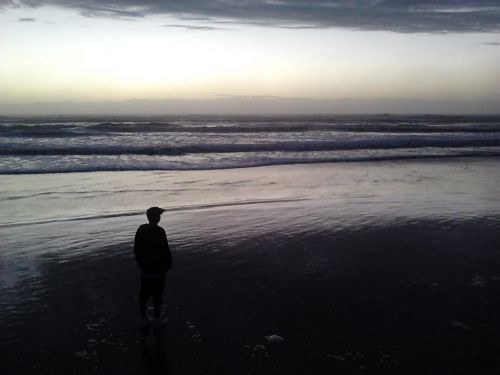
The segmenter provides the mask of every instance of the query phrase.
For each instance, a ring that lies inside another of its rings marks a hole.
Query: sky
[[[303,111],[319,111],[306,103],[322,102],[326,112],[330,103],[335,103],[335,111],[342,111],[341,103],[357,101],[360,112],[367,111],[366,103],[392,103],[374,108],[396,112],[412,110],[411,103],[418,103],[425,110],[438,111],[441,104],[444,112],[454,112],[467,107],[467,112],[490,113],[500,106],[500,1],[484,0],[361,0],[339,1],[315,0],[85,0],[0,0],[0,111],[43,112],[43,103],[64,103],[57,107],[70,110],[68,103],[87,103],[87,110],[92,111],[90,104],[127,101],[138,99],[160,103],[177,99],[216,108],[225,99],[243,98],[285,103],[302,98]],[[287,111],[286,105],[281,105],[280,111]],[[351,106],[349,112],[357,110]]]

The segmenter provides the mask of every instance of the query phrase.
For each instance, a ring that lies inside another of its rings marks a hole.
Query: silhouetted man
[[[165,284],[166,273],[172,266],[172,259],[166,235],[164,229],[158,225],[162,214],[164,210],[158,207],[150,207],[146,213],[149,223],[141,225],[136,232],[134,247],[135,258],[141,271],[141,283],[139,295],[141,326],[146,327],[150,321],[146,312],[147,303],[150,296],[152,296],[154,311],[154,326],[161,326],[167,322],[160,319],[162,303],[163,291]]]

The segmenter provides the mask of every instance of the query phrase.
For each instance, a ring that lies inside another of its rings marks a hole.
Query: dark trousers
[[[155,319],[160,317],[162,303],[163,291],[165,284],[165,276],[162,277],[141,277],[141,285],[139,295],[141,317],[145,318],[146,314],[146,306],[150,296],[152,296],[153,302]]]

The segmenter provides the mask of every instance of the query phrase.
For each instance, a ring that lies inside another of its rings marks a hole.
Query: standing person
[[[146,212],[149,223],[141,225],[138,229],[135,236],[134,247],[135,259],[141,271],[141,282],[139,296],[141,323],[141,327],[146,327],[150,322],[146,310],[149,297],[152,296],[154,311],[154,320],[153,324],[157,327],[164,325],[166,321],[161,319],[161,312],[163,292],[165,281],[166,273],[172,266],[172,258],[167,239],[164,229],[158,225],[162,214],[165,210],[158,207],[151,207]]]

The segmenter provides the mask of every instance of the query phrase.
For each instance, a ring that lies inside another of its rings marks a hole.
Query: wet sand
[[[174,266],[167,279],[165,314],[171,322],[164,330],[138,330],[138,273],[132,257],[130,240],[93,247],[69,256],[63,250],[21,257],[16,264],[25,276],[15,282],[3,279],[1,324],[2,342],[0,369],[2,374],[156,374],[444,374],[497,373],[500,369],[500,206],[488,181],[474,181],[474,188],[453,196],[442,206],[426,198],[440,190],[446,197],[463,173],[462,165],[444,179],[424,182],[422,196],[396,194],[408,191],[408,186],[400,186],[405,170],[420,168],[422,164],[402,163],[392,172],[390,181],[383,181],[383,190],[395,193],[381,200],[371,178],[361,183],[375,195],[354,201],[299,199],[168,212],[163,223],[173,246]],[[101,228],[134,228],[143,221],[140,217],[128,218],[125,226],[121,217],[99,219]],[[66,224],[36,224],[39,232],[64,235]],[[269,343],[265,337],[274,333],[286,339],[280,343]],[[449,161],[425,166],[448,172]],[[3,270],[7,270],[7,257],[2,257]],[[89,240],[102,234],[88,232]],[[381,165],[380,170],[396,167]],[[335,171],[340,180],[342,170]],[[471,163],[468,168],[482,167]],[[325,166],[317,173],[325,173]]]

